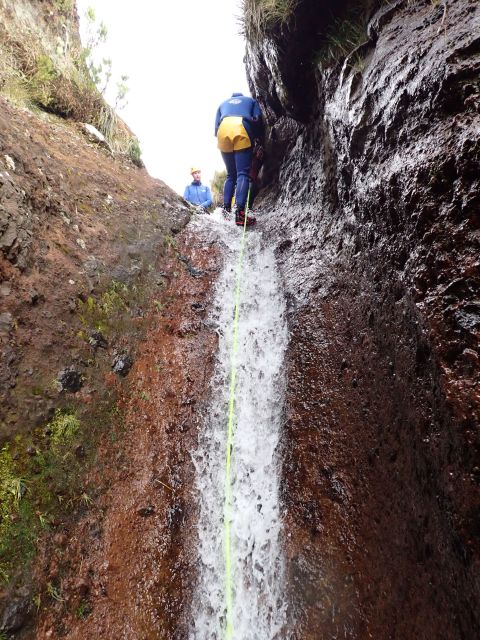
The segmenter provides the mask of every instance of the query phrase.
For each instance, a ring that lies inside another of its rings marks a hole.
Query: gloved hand
[[[198,205],[196,209],[196,211],[198,214],[202,214],[206,213],[206,209],[201,205]]]

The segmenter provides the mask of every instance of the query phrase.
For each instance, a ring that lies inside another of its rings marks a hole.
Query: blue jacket
[[[213,203],[211,192],[209,187],[201,184],[201,182],[193,182],[185,188],[184,195],[184,199],[195,205],[199,205],[205,208],[209,207]]]
[[[215,135],[217,135],[218,129],[223,118],[230,116],[241,116],[243,124],[250,138],[252,145],[256,138],[262,138],[263,134],[263,127],[262,114],[258,103],[252,98],[239,93],[233,93],[231,98],[228,99],[221,104],[217,111],[215,122]]]

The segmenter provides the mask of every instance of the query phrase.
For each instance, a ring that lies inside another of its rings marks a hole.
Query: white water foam
[[[286,624],[286,606],[284,590],[284,564],[281,545],[281,520],[279,510],[279,463],[277,452],[281,429],[284,392],[284,355],[288,340],[284,301],[278,276],[273,251],[264,241],[260,230],[248,231],[242,276],[238,344],[235,426],[232,456],[232,564],[234,588],[233,601],[233,637],[237,640],[280,640]],[[196,468],[196,485],[200,507],[198,530],[199,575],[197,588],[192,605],[190,640],[219,640],[225,636],[225,602],[224,527],[223,521],[226,441],[236,273],[242,230],[230,222],[225,222],[218,211],[213,215],[199,217],[194,223],[200,235],[220,239],[226,247],[225,266],[217,284],[211,320],[218,327],[219,345],[210,406],[193,460]]]

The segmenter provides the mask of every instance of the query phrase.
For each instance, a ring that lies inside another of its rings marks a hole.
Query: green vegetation
[[[109,106],[103,98],[113,80],[112,61],[108,56],[101,57],[97,54],[107,39],[108,31],[105,23],[97,21],[94,10],[90,8],[86,12],[87,34],[85,47],[81,45],[75,35],[74,10],[74,0],[54,0],[55,14],[50,17],[52,32],[58,32],[53,47],[47,47],[42,27],[23,31],[5,29],[0,40],[0,93],[15,104],[34,110],[43,110],[64,118],[91,123],[102,132],[113,152],[131,157],[134,163],[141,166],[140,151],[138,144],[128,127],[116,116],[115,109]],[[114,94],[115,108],[120,109],[125,106],[128,92],[127,77],[123,74],[116,84],[116,90]]]
[[[332,17],[323,38],[322,44],[315,61],[325,66],[329,66],[348,55],[367,39],[366,31],[369,9],[372,5],[371,0],[362,0],[356,3],[351,3],[342,16],[336,18]],[[299,4],[300,0],[243,0],[243,9],[242,26],[244,34],[248,39],[257,40],[264,37],[265,33],[286,24],[292,19]]]
[[[47,592],[50,597],[57,602],[61,602],[60,603],[64,602],[64,598],[62,597],[60,589],[50,582],[48,582],[47,585]]]
[[[301,0],[243,0],[243,10],[242,25],[243,31],[247,38],[256,39],[273,27],[279,26],[287,22],[293,15],[300,1]]]
[[[122,75],[120,79],[116,84],[117,92],[115,103],[115,107],[114,105],[115,110],[120,110],[126,106],[127,102],[126,97],[129,91],[129,87],[126,83],[128,79],[128,75]]]
[[[211,182],[211,187],[214,204],[223,204],[223,189],[227,174],[225,169],[221,171],[215,171],[214,176]]]
[[[132,138],[130,142],[128,153],[129,157],[136,166],[143,167],[143,162],[141,158],[141,150],[140,145],[137,138]]]
[[[108,333],[112,326],[117,324],[122,314],[128,306],[127,302],[129,295],[129,288],[124,284],[113,280],[110,285],[97,302],[92,296],[89,296],[85,302],[78,300],[79,318],[83,326],[89,329],[95,329],[104,333]],[[82,332],[80,336],[86,339],[86,335]]]
[[[164,246],[168,249],[176,249],[176,240],[174,236],[168,233],[167,232],[164,236],[163,241]]]
[[[63,117],[72,117],[78,120],[89,120],[97,112],[101,99],[91,79],[80,49],[74,38],[69,35],[69,30],[73,29],[74,4],[72,0],[56,0],[54,6],[58,14],[51,18],[53,28],[58,25],[59,34],[54,43],[56,48],[46,47],[44,33],[40,27],[26,31],[5,28],[0,44],[0,91],[15,103],[30,108],[38,108],[52,112]]]
[[[38,541],[45,531],[51,528],[74,512],[89,510],[94,505],[96,489],[85,487],[85,471],[96,457],[96,443],[103,434],[117,437],[124,429],[123,414],[113,402],[109,393],[104,398],[99,400],[94,410],[85,413],[80,420],[78,411],[73,408],[58,409],[51,420],[28,436],[18,436],[0,450],[0,586],[17,577],[20,571],[26,571],[35,556]],[[58,602],[64,601],[58,584],[50,582],[47,586],[47,596]],[[35,603],[38,609],[41,603],[41,595],[37,594]],[[88,607],[85,602],[83,613],[88,616]]]
[[[54,0],[54,9],[60,13],[67,14],[71,13],[75,5],[75,0]]]
[[[7,583],[16,568],[27,565],[35,555],[37,540],[43,529],[49,528],[56,512],[62,503],[69,507],[73,506],[77,498],[73,489],[80,470],[80,464],[74,455],[74,451],[80,431],[80,422],[71,410],[58,411],[50,422],[28,439],[17,436],[13,442],[4,446],[0,453],[0,582]]]
[[[80,427],[80,423],[78,419],[75,415],[57,410],[53,420],[49,423],[50,439],[51,447],[53,452],[57,453],[59,452],[74,439]]]
[[[57,75],[53,61],[47,55],[40,55],[37,61],[37,69],[31,81],[32,95],[33,101],[48,108],[53,99],[51,92],[52,84]]]
[[[101,61],[95,61],[95,53],[98,47],[106,43],[108,33],[108,29],[104,22],[97,23],[96,15],[93,8],[89,7],[85,14],[87,25],[86,43],[80,54],[82,61],[86,64],[91,80],[102,93],[106,92],[112,73],[112,59],[103,57]]]
[[[368,40],[367,28],[371,11],[375,4],[372,0],[359,0],[358,2],[349,4],[343,14],[336,18],[331,20],[322,39],[322,46],[317,52],[315,62],[325,67],[331,66],[344,59],[353,53],[352,60],[352,66],[358,70],[363,71],[364,61],[361,56],[356,50]],[[442,0],[429,0],[434,10]],[[387,5],[390,0],[383,0]]]
[[[82,600],[81,601],[79,605],[76,610],[76,617],[79,619],[83,619],[87,618],[90,613],[91,613],[93,609],[91,605],[88,601]]]
[[[108,30],[104,22],[98,23],[94,9],[89,6],[85,16],[87,23],[87,33],[85,46],[81,54],[87,66],[91,78],[93,82],[102,95],[104,96],[110,84],[113,73],[113,64],[112,59],[108,57],[103,57],[97,60],[97,52],[99,48],[107,42]],[[128,75],[121,75],[116,84],[116,94],[115,98],[114,111],[121,110],[126,104],[126,97],[129,91],[127,83]]]
[[[360,2],[350,5],[342,16],[332,20],[329,25],[322,39],[322,45],[316,56],[315,62],[325,67],[331,66],[350,55],[353,52],[362,44],[367,41],[367,24],[371,2],[370,0],[362,0]],[[363,64],[359,56],[354,62],[359,67]]]
[[[102,295],[101,298],[100,307],[103,313],[108,317],[112,315],[116,311],[125,309],[126,305],[126,300],[128,293],[128,289],[127,285],[113,280],[110,286]]]

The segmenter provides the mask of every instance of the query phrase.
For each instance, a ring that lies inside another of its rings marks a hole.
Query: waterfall
[[[280,640],[286,621],[286,605],[284,591],[284,564],[281,545],[281,515],[279,511],[279,471],[278,446],[281,432],[284,389],[284,355],[288,338],[284,300],[272,249],[259,230],[248,231],[242,274],[238,339],[235,426],[232,455],[231,551],[233,574],[233,637],[237,640]],[[192,455],[196,470],[196,488],[200,509],[198,525],[198,585],[192,602],[190,640],[219,640],[225,636],[225,594],[224,525],[223,521],[227,419],[233,332],[234,294],[242,229],[224,221],[217,212],[211,216],[200,216],[194,224],[199,235],[220,239],[225,249],[224,267],[217,283],[210,322],[215,323],[219,336],[219,346],[209,408],[199,438],[198,448]]]

